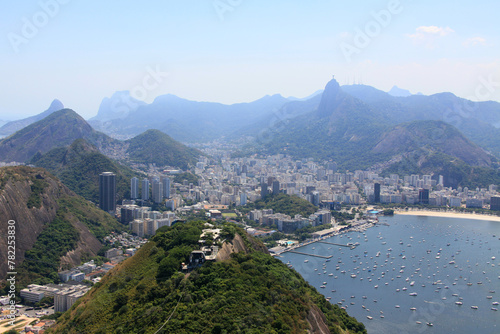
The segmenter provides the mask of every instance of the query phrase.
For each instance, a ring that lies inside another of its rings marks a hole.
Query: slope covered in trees
[[[318,208],[306,200],[293,195],[283,194],[279,194],[275,195],[269,195],[262,199],[247,204],[239,209],[240,212],[246,213],[252,210],[256,209],[260,210],[265,209],[273,209],[273,213],[281,213],[286,214],[293,217],[297,214],[307,217],[312,214],[316,212]]]
[[[149,130],[127,141],[129,145],[127,152],[131,160],[140,163],[153,163],[159,166],[177,166],[186,169],[190,164],[194,164],[197,160],[196,160],[201,154],[201,152],[195,149],[186,146],[176,141],[166,134],[158,130]]]
[[[45,168],[55,175],[67,186],[72,190],[81,196],[95,203],[99,203],[99,174],[103,172],[112,172],[116,174],[116,178],[117,198],[130,198],[130,179],[135,176],[139,177],[139,175],[131,169],[112,160],[99,152],[97,148],[83,139],[77,139],[68,147],[55,148],[43,155],[36,155],[30,162],[36,166]]]
[[[189,222],[185,224],[177,224],[170,228],[163,228],[133,257],[122,264],[108,275],[59,319],[59,324],[50,332],[57,333],[154,333],[161,329],[165,333],[302,333],[309,331],[313,333],[366,333],[364,326],[337,306],[329,303],[296,272],[269,255],[259,251],[259,242],[253,239],[242,230],[230,225],[224,226],[222,234],[229,243],[233,236],[241,235],[244,245],[240,245],[244,250],[233,254],[226,260],[206,263],[188,274],[179,272],[180,262],[186,261],[192,249],[196,248],[204,222]]]
[[[20,287],[30,282],[46,282],[57,281],[57,271],[64,267],[72,267],[81,263],[82,258],[89,256],[95,256],[101,247],[104,237],[111,232],[123,230],[123,226],[110,215],[68,189],[62,182],[42,168],[34,168],[23,166],[0,168],[0,215],[6,222],[10,220],[15,221],[16,233],[16,269],[18,273],[16,281]],[[0,279],[4,278],[7,271],[7,252],[0,252]],[[0,249],[7,249],[7,238],[0,238]],[[0,234],[7,235],[7,224],[0,224]]]

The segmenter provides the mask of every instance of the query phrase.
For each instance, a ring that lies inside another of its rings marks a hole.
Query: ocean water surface
[[[307,245],[296,250],[300,252],[322,256],[318,257],[288,252],[282,254],[280,260],[290,265],[331,302],[345,308],[349,314],[364,323],[369,333],[500,333],[500,312],[498,312],[500,299],[500,222],[452,218],[397,215],[393,217],[381,217],[380,222],[387,225],[378,225],[363,232],[350,232]],[[353,249],[328,243],[344,244],[360,243]]]

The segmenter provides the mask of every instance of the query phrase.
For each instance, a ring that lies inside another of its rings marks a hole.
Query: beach
[[[425,210],[408,210],[410,211],[402,210],[395,210],[394,213],[398,215],[407,215],[422,216],[441,217],[452,218],[473,219],[480,220],[495,221],[500,222],[500,216],[489,215],[472,213],[452,212],[444,212]]]

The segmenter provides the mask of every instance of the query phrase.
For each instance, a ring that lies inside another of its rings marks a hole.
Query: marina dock
[[[332,255],[327,256],[312,254],[301,252],[296,251],[294,250],[290,250],[289,252],[303,255],[317,257],[321,258],[328,259],[332,257],[334,256]]]
[[[334,243],[323,241],[318,241],[316,242],[321,243],[333,245],[344,247],[350,247],[348,248],[353,249],[357,247],[358,246],[354,244],[352,245],[348,245],[336,243]]]

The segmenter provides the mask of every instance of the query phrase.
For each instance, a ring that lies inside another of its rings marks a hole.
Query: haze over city
[[[266,95],[279,93],[285,96],[305,97],[322,88],[334,75],[341,85],[362,83],[388,92],[395,85],[415,93],[432,94],[445,91],[473,100],[500,100],[500,43],[496,21],[500,5],[495,2],[442,1],[438,3],[429,1],[334,1],[232,1],[218,0],[196,1],[151,1],[146,4],[127,1],[108,3],[97,2],[43,0],[11,3],[2,10],[0,24],[1,45],[0,58],[4,80],[0,83],[0,120],[13,120],[40,113],[56,98],[86,118],[95,116],[102,99],[122,90],[136,91],[135,96],[149,103],[158,95],[173,94],[189,100],[218,102],[228,104],[253,101]]]

